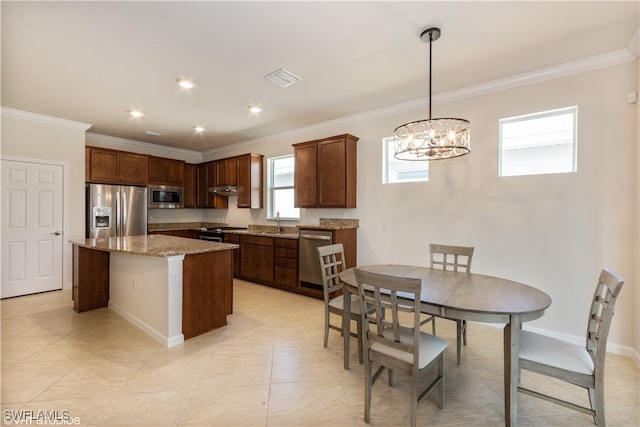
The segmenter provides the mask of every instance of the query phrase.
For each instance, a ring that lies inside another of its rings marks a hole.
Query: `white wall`
[[[63,287],[71,287],[72,273],[71,245],[67,241],[73,239],[84,238],[84,197],[85,163],[84,159],[85,141],[85,131],[90,125],[2,108],[0,156],[25,160],[29,159],[58,164],[62,164],[65,170],[65,197],[64,216],[65,220],[63,234],[65,242],[63,248]]]
[[[358,136],[358,208],[350,210],[303,209],[301,223],[316,223],[320,217],[345,217],[361,219],[358,234],[358,264],[395,263],[426,264],[427,244],[433,242],[476,246],[473,271],[513,279],[542,289],[552,297],[553,303],[545,316],[531,325],[582,341],[586,329],[587,312],[599,272],[604,267],[610,267],[624,276],[626,280],[614,319],[610,337],[611,348],[629,354],[632,347],[638,361],[638,253],[636,232],[638,188],[637,168],[635,159],[637,106],[626,102],[626,95],[638,88],[638,63],[632,62],[589,72],[499,92],[434,107],[434,116],[467,118],[472,122],[472,153],[464,158],[431,163],[430,182],[381,185],[381,139],[391,135],[394,128],[405,122],[425,117],[426,110],[327,128],[315,128],[303,134],[282,135],[277,142],[249,144],[225,152],[205,153],[203,161],[251,151],[261,153],[268,157],[292,153],[292,143],[348,132]],[[500,118],[564,107],[578,105],[579,124],[578,173],[498,178],[498,122]],[[266,222],[266,209],[253,211],[231,208],[223,211],[204,211],[202,216],[236,225]],[[384,222],[390,223],[390,232],[383,232]]]

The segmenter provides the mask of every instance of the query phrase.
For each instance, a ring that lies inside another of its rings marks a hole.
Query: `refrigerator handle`
[[[119,214],[120,226],[119,237],[125,237],[125,234],[127,226],[128,202],[127,197],[127,193],[124,189],[120,192],[121,196],[121,209]]]
[[[122,191],[117,191],[116,194],[116,210],[115,214],[116,226],[116,236],[114,237],[121,237],[122,235],[122,223],[121,219],[122,207]]]

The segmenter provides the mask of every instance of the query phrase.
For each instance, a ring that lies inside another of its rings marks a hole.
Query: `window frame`
[[[290,186],[284,186],[274,187],[275,178],[275,171],[274,162],[286,158],[294,158],[294,154],[287,154],[285,155],[271,157],[267,159],[267,220],[276,220],[275,204],[275,190],[291,189],[295,191],[295,182]],[[281,220],[300,220],[300,208],[295,208],[298,212],[298,217],[290,217],[280,216]]]
[[[392,150],[395,139],[394,137],[384,137],[382,140],[382,185],[393,184],[413,183],[420,182],[427,182],[430,180],[429,171],[430,169],[428,160],[412,161],[396,160],[400,162],[416,166],[423,165],[423,168],[416,167],[415,171],[422,171],[426,172],[426,178],[422,179],[402,179],[394,181],[389,181],[390,161],[395,158],[390,154],[390,150]]]
[[[578,141],[578,105],[565,107],[537,112],[516,116],[499,119],[498,130],[499,135],[498,146],[498,152],[499,156],[498,163],[498,177],[530,176],[571,173],[577,173]],[[528,147],[516,148],[504,148],[504,134],[503,125],[518,123],[523,123],[527,121],[538,120],[568,114],[572,116],[571,141],[560,144],[555,144],[548,142],[544,143],[532,144]],[[522,171],[518,173],[513,173],[505,174],[504,168],[505,154],[505,150],[542,149],[549,148],[555,145],[557,147],[565,144],[570,145],[571,151],[571,165],[569,170],[554,170]]]

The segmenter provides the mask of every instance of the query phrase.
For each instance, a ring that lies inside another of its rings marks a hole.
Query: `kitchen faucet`
[[[278,210],[276,214],[277,228],[277,233],[281,233],[282,231],[282,229],[280,221],[280,214]]]

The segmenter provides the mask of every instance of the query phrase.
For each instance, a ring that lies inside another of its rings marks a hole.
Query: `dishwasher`
[[[299,275],[300,285],[318,289],[322,289],[322,276],[320,266],[319,257],[316,248],[332,244],[333,232],[329,230],[300,229],[299,236]]]

